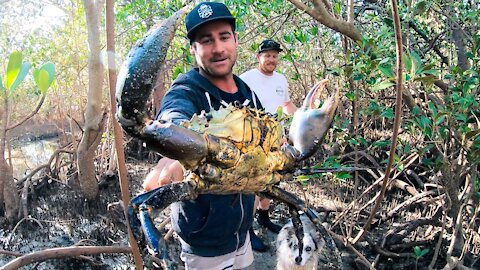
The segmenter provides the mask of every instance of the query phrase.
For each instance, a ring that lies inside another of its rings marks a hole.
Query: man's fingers
[[[169,184],[173,182],[182,181],[183,179],[184,169],[180,162],[178,161],[166,158],[162,158],[158,163],[154,169],[149,173],[145,179],[143,184],[143,188],[147,191],[151,190],[160,186]]]

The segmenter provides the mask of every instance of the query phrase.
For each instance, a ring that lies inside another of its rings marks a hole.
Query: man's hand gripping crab
[[[238,104],[225,106],[219,110],[194,116],[190,121],[177,125],[167,122],[153,121],[146,119],[145,105],[151,93],[155,79],[164,59],[177,24],[184,11],[179,11],[159,27],[152,31],[132,49],[119,74],[119,81],[117,85],[117,117],[122,126],[128,133],[145,141],[148,147],[166,157],[180,161],[188,172],[184,181],[166,185],[134,197],[128,206],[129,222],[133,233],[138,242],[144,234],[151,251],[164,260],[169,260],[164,241],[149,215],[150,209],[164,209],[174,202],[193,199],[200,194],[257,193],[285,203],[289,206],[293,222],[297,229],[298,239],[303,234],[298,212],[304,212],[313,222],[324,238],[327,247],[336,251],[335,244],[312,210],[306,207],[303,201],[294,195],[279,188],[277,184],[301,162],[315,153],[332,122],[339,98],[338,89],[328,98],[320,109],[316,108],[315,102],[320,92],[325,89],[328,81],[323,80],[312,88],[305,99],[303,105],[294,115],[289,134],[292,145],[280,145],[282,136],[281,123],[273,116]]]

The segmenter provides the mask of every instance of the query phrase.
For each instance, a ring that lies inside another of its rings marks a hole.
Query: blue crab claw
[[[119,72],[116,88],[117,110],[116,114],[117,118],[124,130],[133,135],[142,138],[144,126],[147,122],[146,105],[148,99],[154,87],[158,73],[164,62],[170,44],[174,36],[176,28],[187,9],[183,7],[169,18],[165,20],[157,27],[149,31],[144,38],[139,41],[130,51]]]
[[[128,220],[133,234],[137,242],[144,236],[148,244],[149,249],[151,253],[159,258],[162,262],[164,269],[176,269],[176,264],[173,259],[170,258],[167,245],[163,237],[156,227],[151,217],[152,208],[160,211],[164,209],[174,202],[182,200],[191,199],[196,196],[192,182],[181,182],[163,186],[156,189],[140,194],[133,198],[131,200],[128,206]]]
[[[326,88],[329,79],[324,79],[314,86],[307,95],[301,108],[296,111],[293,117],[290,129],[289,136],[294,148],[299,152],[295,159],[299,160],[303,160],[313,155],[317,151],[333,120],[335,112],[339,102],[339,90],[337,89],[324,103],[321,108],[317,109],[318,105],[315,104],[320,93]]]

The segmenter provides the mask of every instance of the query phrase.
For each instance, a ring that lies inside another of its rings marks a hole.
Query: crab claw
[[[174,269],[174,261],[170,256],[166,242],[160,232],[156,227],[150,215],[153,209],[161,211],[174,202],[184,200],[192,199],[196,197],[195,188],[194,183],[186,181],[163,186],[138,195],[136,197],[132,198],[128,206],[128,219],[131,230],[137,242],[141,241],[144,237],[148,245],[150,252],[159,258],[164,266],[164,269]]]
[[[290,129],[289,136],[295,149],[299,151],[298,155],[296,157],[297,160],[303,160],[313,155],[318,149],[333,120],[335,111],[339,102],[339,91],[338,89],[328,98],[320,109],[316,108],[315,102],[323,89],[325,89],[329,79],[324,79],[314,86],[307,95],[301,108],[296,111],[293,117]]]
[[[187,9],[183,7],[169,18],[165,20],[157,27],[149,31],[145,37],[141,40],[131,49],[118,74],[118,82],[116,88],[117,110],[116,116],[125,131],[142,139],[145,125],[149,121],[144,118],[146,118],[146,103],[153,89],[159,71],[164,62],[169,46],[174,36],[176,28]]]

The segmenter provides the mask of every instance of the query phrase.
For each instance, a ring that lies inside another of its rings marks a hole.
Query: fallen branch
[[[9,256],[19,257],[23,255],[22,253],[15,252],[7,250],[1,249],[0,250],[0,254],[1,254]]]
[[[393,217],[401,211],[419,200],[425,197],[433,195],[438,193],[435,191],[428,191],[416,195],[406,200],[395,207],[395,208],[388,212],[386,216],[382,218],[382,221],[385,221]]]
[[[84,255],[95,255],[107,253],[131,253],[132,251],[130,247],[126,246],[75,246],[71,247],[54,248],[30,253],[14,259],[5,265],[0,268],[0,270],[16,270],[23,266],[33,263],[40,262],[51,259],[56,259],[65,258],[76,257]]]
[[[360,252],[344,237],[335,233],[332,231],[328,229],[327,230],[327,231],[331,236],[336,241],[341,243],[355,254],[363,265],[370,269],[372,269],[372,265],[364,255]]]

